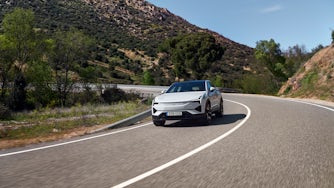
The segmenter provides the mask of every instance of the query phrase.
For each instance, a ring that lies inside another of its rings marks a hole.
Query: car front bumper
[[[158,102],[153,102],[152,109],[152,119],[155,120],[183,120],[200,119],[206,117],[205,112],[204,106],[203,105],[204,101],[186,101],[184,102],[169,102],[163,103],[165,102],[156,103]]]
[[[169,120],[190,119],[194,119],[202,117],[204,115],[204,111],[200,101],[188,101],[190,102],[185,102],[165,103],[154,103],[152,107],[152,115],[153,119],[160,120]]]
[[[186,111],[183,111],[181,116],[168,116],[168,113],[167,112],[163,113],[160,113],[160,115],[152,115],[152,119],[155,120],[189,120],[198,119],[202,119],[206,117],[206,114],[192,114]]]

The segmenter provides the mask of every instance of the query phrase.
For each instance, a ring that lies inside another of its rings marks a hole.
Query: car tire
[[[165,124],[165,120],[154,120],[153,123],[155,126],[164,126]]]
[[[205,118],[204,120],[205,124],[209,125],[211,123],[212,119],[212,114],[211,105],[208,101],[205,106]]]
[[[217,117],[223,117],[224,113],[224,110],[223,101],[221,98],[220,103],[219,110],[215,113]]]

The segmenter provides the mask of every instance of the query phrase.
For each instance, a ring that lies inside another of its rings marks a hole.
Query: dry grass
[[[29,144],[64,139],[84,135],[94,130],[113,123],[141,112],[150,106],[133,102],[131,103],[121,103],[113,105],[94,105],[80,106],[64,109],[46,109],[41,111],[37,111],[14,114],[12,121],[0,121],[0,149],[22,146]]]

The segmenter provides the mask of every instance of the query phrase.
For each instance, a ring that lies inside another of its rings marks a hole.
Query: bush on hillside
[[[4,104],[0,103],[0,118],[1,120],[5,120],[10,119],[11,115],[11,112],[8,107],[7,108]]]
[[[116,88],[109,88],[105,90],[104,90],[101,96],[102,96],[103,99],[105,103],[111,104],[116,102],[123,101],[127,101],[126,94],[123,90]]]

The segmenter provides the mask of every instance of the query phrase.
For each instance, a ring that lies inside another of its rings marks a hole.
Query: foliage
[[[10,40],[7,39],[4,35],[0,35],[0,71],[1,91],[1,95],[0,99],[1,101],[5,101],[5,96],[6,92],[8,89],[8,84],[11,78],[9,77],[13,76],[10,74],[11,67],[13,66],[14,60],[14,52],[13,47]]]
[[[257,60],[258,60],[268,67],[268,68],[278,79],[282,81],[286,81],[288,77],[287,67],[285,63],[285,58],[282,53],[280,49],[280,44],[275,42],[273,39],[268,40],[270,41],[264,40],[259,41],[256,43],[255,56]]]
[[[12,49],[14,50],[15,58],[18,63],[17,67],[20,71],[23,67],[23,65],[33,58],[36,46],[36,37],[35,33],[33,29],[34,23],[34,13],[30,10],[25,10],[20,8],[16,8],[13,12],[6,15],[3,20],[2,25],[4,33],[5,38],[7,38],[13,46]]]
[[[97,82],[98,74],[98,73],[95,67],[91,66],[86,66],[88,67],[80,67],[78,72],[81,80],[84,85],[84,87],[88,89],[89,88],[88,84],[90,83],[88,82],[95,83]]]
[[[67,106],[74,106],[80,104],[80,105],[95,104],[103,104],[102,101],[103,101],[100,95],[97,91],[95,91],[88,89],[86,89],[80,92],[74,92],[70,93],[70,94],[67,100]]]
[[[26,79],[24,73],[24,68],[28,62],[38,58],[37,51],[38,46],[39,42],[37,41],[35,33],[33,29],[34,21],[34,13],[31,11],[18,8],[11,13],[7,14],[4,18],[2,23],[2,27],[4,32],[2,39],[4,45],[1,47],[3,51],[8,52],[7,56],[4,61],[5,71],[4,75],[8,75],[7,71],[13,66],[14,70],[14,85],[11,91],[10,99],[8,99],[10,108],[14,110],[23,110],[26,106],[26,88],[27,84]],[[5,83],[5,87],[6,85],[7,79],[2,79]]]
[[[5,104],[0,103],[0,119],[5,120],[10,119],[11,117],[11,112],[9,108],[4,105]]]
[[[105,90],[104,90],[102,94],[103,95],[101,95],[104,100],[104,102],[109,103],[107,104],[112,104],[119,101],[127,101],[125,92],[119,89],[115,88],[109,88]]]
[[[313,49],[311,53],[308,53],[305,48],[305,46],[296,45],[288,48],[284,53],[280,50],[280,45],[272,39],[268,41],[264,40],[257,42],[257,44],[255,52],[255,56],[257,60],[267,66],[270,71],[275,77],[278,82],[274,82],[273,88],[279,89],[283,82],[285,82],[288,78],[293,76],[301,67],[302,69],[304,64],[312,55],[324,47],[320,44],[317,48]]]
[[[72,91],[72,86],[74,82],[81,81],[86,89],[87,92],[78,98],[83,102],[100,101],[99,99],[93,100],[86,100],[89,93],[88,82],[95,82],[98,76],[97,69],[87,64],[87,61],[93,48],[95,41],[77,29],[72,28],[67,31],[57,31],[53,36],[48,36],[47,33],[34,29],[34,13],[30,10],[18,8],[4,16],[3,25],[3,34],[0,35],[0,44],[1,78],[1,101],[7,101],[6,103],[13,111],[22,110],[28,108],[38,108],[57,105],[55,100],[59,99],[58,104],[65,106],[67,101],[68,96]],[[54,91],[55,87],[57,90],[57,96]],[[9,87],[10,81],[14,84]],[[26,89],[29,84],[29,90]]]
[[[243,79],[238,82],[237,83],[244,93],[259,94],[275,94],[278,89],[278,86],[274,79],[271,78],[264,75],[254,75],[248,74],[243,77]]]
[[[213,82],[216,87],[223,87],[223,79],[221,75],[216,75],[215,80],[214,78],[214,82]]]
[[[302,46],[296,45],[294,46],[289,48],[284,54],[286,60],[285,62],[287,69],[287,76],[289,77],[293,76],[293,74],[297,72],[302,65],[310,58],[310,54],[306,51],[305,46]]]
[[[52,74],[52,70],[50,66],[47,62],[39,61],[33,61],[28,63],[28,67],[25,74],[28,82],[32,88],[28,94],[28,102],[33,108],[37,108],[46,107],[50,102],[51,101],[55,100],[55,95],[54,91],[52,91],[51,83],[53,83],[53,79]]]
[[[155,83],[151,73],[148,71],[144,71],[143,80],[143,84],[148,85],[154,85],[154,83]]]
[[[170,59],[173,63],[175,72],[177,77],[182,78],[186,78],[199,79],[203,78],[205,72],[210,67],[212,63],[218,60],[223,56],[224,50],[216,41],[214,37],[208,34],[204,33],[193,33],[195,34],[182,35],[166,40],[160,47],[160,51],[168,53],[170,55]]]
[[[311,57],[313,55],[324,48],[324,46],[320,44],[319,45],[312,49],[311,53]]]
[[[26,89],[27,83],[25,78],[23,74],[22,73],[18,73],[15,78],[14,83],[13,89],[12,89],[9,100],[8,99],[9,106],[12,110],[16,111],[20,111],[25,109],[27,107],[26,104]]]
[[[311,91],[313,90],[315,85],[318,78],[318,70],[316,69],[314,70],[313,70],[307,73],[304,78],[303,78],[301,82],[302,84],[302,89],[306,90]]]
[[[53,50],[50,57],[50,62],[52,67],[55,71],[55,78],[58,95],[60,101],[59,101],[62,106],[65,106],[68,95],[72,89],[73,85],[78,79],[70,74],[70,71],[74,71],[78,65],[82,64],[86,61],[87,55],[91,45],[93,44],[92,40],[81,32],[75,29],[71,29],[70,31],[66,32],[57,32],[54,39],[54,43]]]

